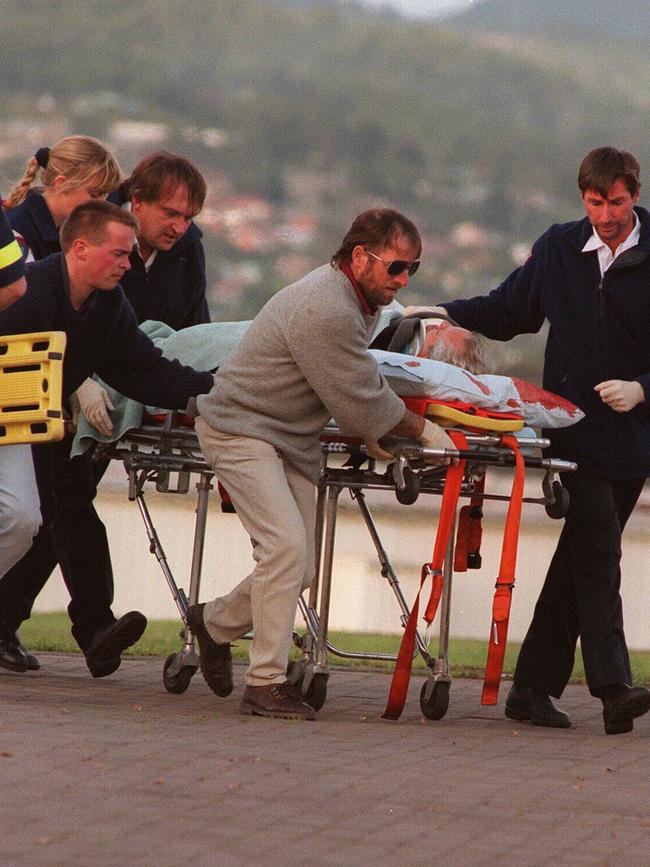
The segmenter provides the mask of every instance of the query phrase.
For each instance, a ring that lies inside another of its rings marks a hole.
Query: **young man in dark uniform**
[[[118,283],[130,266],[129,259],[135,240],[137,221],[131,214],[107,202],[89,202],[76,208],[61,227],[61,253],[27,266],[28,290],[23,298],[0,316],[0,333],[18,333],[36,330],[64,330],[68,339],[64,365],[64,402],[95,371],[114,388],[144,403],[183,409],[191,398],[210,389],[213,381],[211,373],[201,373],[167,360],[139,328],[137,320]],[[111,611],[112,585],[100,587],[84,580],[86,564],[70,562],[77,556],[83,557],[83,545],[76,554],[72,545],[60,541],[68,539],[75,523],[70,513],[61,514],[56,505],[61,492],[68,502],[67,475],[59,470],[69,462],[70,441],[35,446],[33,452],[43,515],[41,534],[49,535],[72,597],[70,610],[74,636],[84,652],[92,675],[100,678],[119,667],[121,652],[141,636],[147,621],[141,613],[133,611],[116,621]],[[17,630],[19,622],[9,624]]]

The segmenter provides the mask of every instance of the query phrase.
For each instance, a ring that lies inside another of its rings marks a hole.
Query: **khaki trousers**
[[[313,483],[283,459],[273,446],[261,440],[243,436],[234,436],[218,432],[198,416],[196,430],[205,459],[229,493],[242,523],[251,538],[256,568],[227,595],[205,604],[204,621],[209,634],[219,643],[232,642],[253,629],[246,683],[251,686],[262,686],[286,681],[286,667],[299,594],[310,585],[314,577],[316,490]]]

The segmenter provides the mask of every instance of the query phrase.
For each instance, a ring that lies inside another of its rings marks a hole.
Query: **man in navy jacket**
[[[517,334],[537,332],[546,319],[550,326],[545,352],[544,387],[571,400],[587,414],[583,420],[570,428],[549,431],[554,455],[578,461],[579,469],[562,477],[571,497],[569,512],[517,663],[515,682],[506,702],[506,716],[554,727],[570,727],[569,717],[554,706],[549,696],[560,697],[572,671],[576,644],[580,637],[589,691],[602,700],[605,729],[610,734],[632,731],[634,718],[650,710],[650,691],[631,687],[630,663],[624,635],[620,589],[621,534],[650,472],[650,418],[646,396],[650,394],[650,212],[635,206],[639,196],[639,164],[631,154],[606,146],[591,151],[581,164],[578,181],[587,216],[580,221],[553,225],[535,243],[528,260],[489,295],[442,304],[451,317],[462,326],[498,340],[508,340]]]
[[[135,168],[131,175],[109,199],[120,205],[129,202],[139,222],[137,244],[130,257],[131,269],[123,279],[123,289],[140,322],[150,319],[160,320],[176,330],[210,321],[206,292],[205,258],[201,239],[203,234],[192,221],[203,207],[206,194],[206,183],[199,171],[188,159],[159,150],[144,158]]]
[[[144,403],[183,409],[191,398],[210,389],[213,381],[211,373],[202,373],[167,360],[139,328],[137,320],[118,283],[127,270],[138,224],[133,215],[109,203],[94,201],[76,207],[61,228],[62,252],[27,266],[27,294],[0,316],[0,333],[19,333],[40,330],[64,330],[68,336],[63,375],[63,396],[69,410],[69,397],[93,371],[120,391]],[[59,538],[67,538],[70,529],[59,525],[75,521],[74,514],[57,510],[57,497],[69,498],[69,492],[61,489],[68,475],[57,470],[68,459],[70,441],[35,446],[33,452],[43,515],[42,533],[50,534],[66,583],[71,573],[75,576],[74,586],[69,586],[72,598],[70,610],[75,638],[84,652],[92,675],[103,676],[119,667],[121,652],[140,637],[147,621],[139,612],[131,612],[116,621],[111,611],[112,585],[99,594],[91,581],[87,587],[76,577],[84,574],[83,564],[70,564],[76,555],[68,544],[57,550]]]

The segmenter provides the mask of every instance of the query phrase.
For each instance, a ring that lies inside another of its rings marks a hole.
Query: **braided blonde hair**
[[[93,182],[94,192],[98,195],[108,194],[119,186],[122,174],[120,167],[116,159],[98,139],[82,135],[73,135],[60,140],[51,149],[41,148],[27,163],[23,177],[12,189],[3,204],[7,210],[17,206],[24,200],[38,173],[41,169],[41,183],[45,189],[53,185],[55,178],[61,175],[67,178],[63,189],[72,189]]]

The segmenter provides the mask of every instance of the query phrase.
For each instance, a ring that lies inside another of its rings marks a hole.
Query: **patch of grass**
[[[66,613],[36,614],[21,627],[21,639],[26,647],[33,651],[80,652],[70,633],[70,623]],[[181,627],[180,621],[164,620],[154,620],[149,622],[142,639],[126,653],[133,655],[151,655],[164,657],[179,650],[181,646],[179,634]],[[482,678],[486,656],[486,643],[480,640],[460,639],[450,639],[448,655],[453,677]],[[371,653],[397,653],[401,636],[360,633],[331,632],[330,643],[344,651]],[[630,655],[635,683],[650,685],[650,651],[632,651]],[[343,659],[332,655],[330,661],[332,665],[355,666],[366,666],[391,671],[393,662]],[[512,675],[520,645],[512,641],[507,647],[504,668],[504,675]],[[581,656],[578,651],[572,682],[584,683],[584,670]],[[240,641],[233,649],[234,659],[247,660],[248,642]],[[414,661],[414,670],[423,670],[426,666],[419,656]],[[437,637],[431,645],[432,653],[437,653]],[[299,652],[297,648],[292,648],[292,658],[299,658]]]

